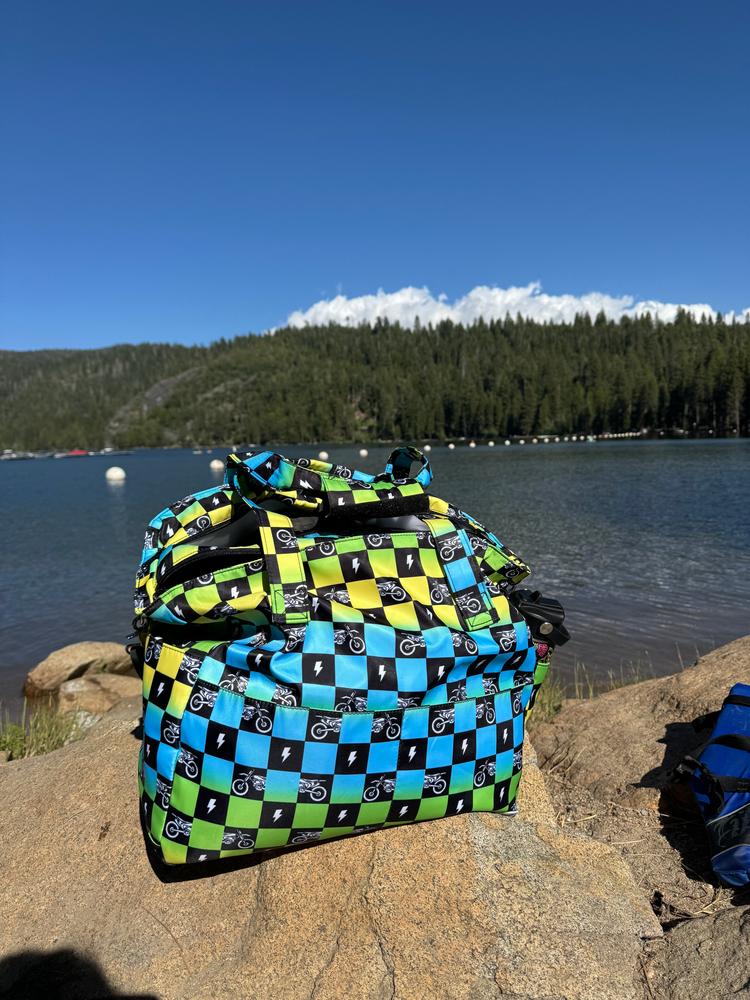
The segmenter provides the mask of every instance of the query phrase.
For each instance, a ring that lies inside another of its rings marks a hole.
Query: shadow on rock
[[[156,994],[133,994],[120,992],[112,987],[98,965],[89,958],[71,949],[61,949],[54,951],[25,951],[10,955],[0,960],[0,999],[5,1000],[81,1000],[99,1000],[103,998],[118,998],[122,1000],[160,1000]]]

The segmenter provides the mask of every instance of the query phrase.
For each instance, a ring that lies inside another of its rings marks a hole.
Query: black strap
[[[728,695],[723,704],[726,705],[738,705],[746,707],[750,707],[750,696],[735,694]]]
[[[719,745],[726,746],[730,748],[750,753],[750,738],[739,734],[724,734],[713,738],[706,743],[703,750],[712,745]]]
[[[697,769],[707,783],[709,796],[716,805],[720,807],[726,794],[735,793],[750,793],[750,778],[744,778],[728,775],[717,775],[701,761],[688,755],[677,766],[674,771],[675,778],[685,780],[692,776]],[[700,750],[701,755],[710,745],[718,745],[745,752],[750,753],[750,738],[739,734],[724,734],[708,741]]]

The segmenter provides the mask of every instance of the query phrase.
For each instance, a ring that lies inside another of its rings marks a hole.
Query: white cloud
[[[331,299],[318,301],[307,309],[291,312],[286,324],[296,327],[334,323],[354,326],[373,322],[379,318],[400,322],[405,327],[413,328],[416,317],[424,325],[448,319],[458,323],[469,324],[480,318],[487,320],[504,318],[508,313],[540,321],[569,322],[579,313],[587,313],[593,317],[600,312],[615,320],[625,316],[634,317],[648,312],[664,321],[673,321],[678,309],[683,308],[698,316],[716,316],[716,311],[708,304],[676,304],[653,301],[635,302],[631,296],[614,297],[600,292],[591,292],[581,296],[567,295],[550,295],[542,291],[539,281],[524,286],[505,288],[478,286],[451,303],[443,293],[434,297],[427,288],[406,287],[390,294],[380,289],[377,293],[350,298],[340,294]],[[750,307],[738,313],[725,314],[726,321],[750,319]]]

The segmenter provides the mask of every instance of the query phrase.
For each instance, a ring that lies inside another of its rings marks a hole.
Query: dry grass
[[[619,671],[608,671],[606,678],[593,678],[583,661],[577,661],[575,665],[572,680],[566,684],[556,677],[548,675],[538,693],[528,721],[532,725],[550,721],[557,715],[566,699],[585,700],[593,698],[600,694],[636,683],[654,676],[651,667],[638,661],[621,664]]]
[[[42,701],[30,703],[25,700],[19,721],[13,721],[6,709],[0,720],[0,750],[8,753],[10,759],[19,759],[44,754],[61,747],[77,737],[79,728],[75,713],[60,714],[52,701]]]

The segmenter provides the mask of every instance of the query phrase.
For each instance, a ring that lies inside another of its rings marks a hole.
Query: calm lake
[[[533,567],[532,585],[563,601],[573,639],[557,656],[557,668],[566,680],[579,662],[594,676],[667,673],[693,661],[701,653],[750,631],[750,441],[720,441],[575,443],[450,450],[435,446],[430,456],[435,475],[432,491],[476,515]],[[123,640],[130,630],[132,585],[146,522],[169,502],[220,481],[208,463],[225,452],[218,449],[197,456],[188,450],[145,451],[114,457],[0,462],[0,496],[6,529],[0,573],[0,702],[15,704],[25,672],[56,647],[84,639]],[[382,471],[390,448],[371,447],[369,457],[360,460],[354,447],[325,446],[332,460],[373,472]],[[125,468],[128,480],[119,486],[106,483],[105,468],[115,463]],[[320,447],[288,446],[282,450],[290,456],[316,454]]]

